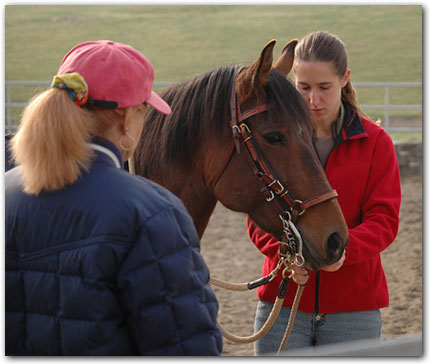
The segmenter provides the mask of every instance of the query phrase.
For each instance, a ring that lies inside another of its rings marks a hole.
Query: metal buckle
[[[251,134],[251,132],[247,124],[245,123],[241,123],[240,126],[240,128],[244,128],[247,132]]]
[[[284,187],[279,180],[275,180],[269,184],[268,187],[271,187],[273,189],[272,185],[276,184],[278,185],[279,191],[277,191],[274,189],[276,194],[279,195],[283,193],[285,189]]]
[[[301,206],[302,206],[303,202],[302,200],[296,200],[298,199],[294,200],[294,206],[291,206],[290,208],[292,212],[295,208],[297,205],[300,209],[301,210],[297,209],[295,210],[299,211],[298,214],[299,216],[303,215],[306,210],[306,208],[303,209]]]
[[[238,125],[232,125],[231,127],[233,131],[233,134],[235,129],[238,133],[240,133],[240,129]]]
[[[275,196],[274,197],[273,191],[269,190],[271,191],[269,191],[271,195],[270,197],[266,197],[266,201],[269,202],[273,200]]]

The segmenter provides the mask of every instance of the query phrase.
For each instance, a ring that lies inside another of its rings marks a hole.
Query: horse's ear
[[[290,72],[293,65],[294,59],[294,51],[298,41],[297,39],[293,39],[287,43],[283,49],[281,54],[274,66],[275,69],[285,76],[287,76],[289,72]]]
[[[272,40],[266,44],[261,53],[258,59],[253,62],[251,66],[247,68],[245,72],[241,73],[238,78],[236,86],[236,90],[239,96],[241,102],[250,97],[255,90],[264,85],[266,81],[266,77],[272,68],[273,58],[273,49],[276,43],[276,40]]]
[[[273,49],[276,43],[276,40],[272,40],[266,44],[261,53],[259,59],[255,62],[259,63],[257,71],[254,77],[254,86],[260,86],[265,84],[266,77],[272,68],[273,58]]]

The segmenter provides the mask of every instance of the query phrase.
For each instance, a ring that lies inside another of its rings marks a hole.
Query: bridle
[[[307,209],[337,197],[338,195],[334,189],[319,195],[303,200],[295,199],[288,190],[276,176],[254,139],[251,130],[245,121],[249,118],[271,109],[273,105],[265,103],[252,108],[244,112],[241,111],[236,91],[236,81],[238,73],[237,71],[232,81],[230,99],[230,107],[231,119],[229,122],[233,136],[233,140],[232,147],[227,158],[216,176],[212,185],[213,192],[220,178],[226,169],[236,149],[237,153],[240,154],[240,144],[244,146],[245,153],[254,174],[260,185],[260,190],[263,194],[267,202],[272,202],[278,210],[284,229],[285,240],[289,240],[289,248],[302,262],[298,261],[299,265],[303,265],[304,261],[301,251],[301,237],[294,225],[297,221],[300,215],[303,215]],[[298,246],[291,246],[295,245],[294,240],[298,241]]]

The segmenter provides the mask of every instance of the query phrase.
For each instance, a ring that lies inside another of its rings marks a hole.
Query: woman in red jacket
[[[316,126],[316,148],[331,186],[338,191],[338,200],[349,228],[350,241],[342,258],[336,263],[319,271],[307,272],[296,267],[293,279],[289,286],[283,308],[273,328],[255,344],[255,355],[271,354],[277,351],[287,324],[297,284],[306,284],[300,303],[295,322],[286,350],[363,339],[380,338],[382,323],[379,309],[389,305],[388,287],[381,263],[380,253],[394,241],[398,231],[401,190],[398,164],[392,140],[386,132],[375,123],[367,119],[358,106],[356,95],[351,83],[344,43],[337,37],[327,32],[314,32],[300,40],[295,49],[294,73],[296,86],[312,110]],[[252,221],[248,219],[248,232],[253,242],[266,257],[263,268],[263,275],[267,275],[277,265],[277,256],[272,256],[270,247],[278,244],[275,238],[259,229]],[[257,289],[259,301],[255,321],[255,330],[260,330],[273,306],[281,276],[270,283]]]

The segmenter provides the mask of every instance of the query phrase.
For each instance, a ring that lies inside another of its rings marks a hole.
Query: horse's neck
[[[197,172],[191,173],[182,172],[174,173],[168,178],[164,177],[163,181],[155,181],[168,189],[182,200],[193,220],[200,239],[201,238],[209,222],[210,217],[215,207],[217,200],[209,191],[203,179],[202,174]]]
[[[217,200],[213,198],[209,200],[203,201],[196,199],[194,199],[194,195],[190,197],[185,197],[188,192],[184,192],[184,197],[180,196],[183,201],[188,201],[186,205],[188,211],[193,219],[199,238],[202,238],[204,232],[209,222],[210,217],[212,214],[216,204]]]

